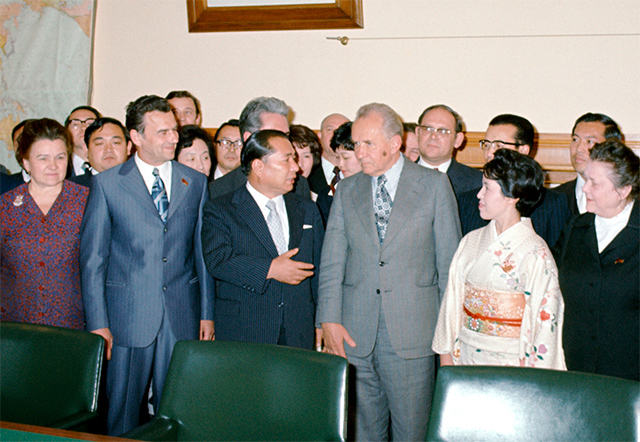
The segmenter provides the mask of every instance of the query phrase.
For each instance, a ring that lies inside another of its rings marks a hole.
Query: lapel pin
[[[620,258],[619,258],[615,260],[614,264],[622,264],[624,263],[624,259]]]
[[[181,180],[184,185],[188,186],[188,183],[183,177],[182,180]]]
[[[22,195],[17,195],[13,203],[13,205],[17,207],[22,205],[23,204],[23,200],[24,196]]]

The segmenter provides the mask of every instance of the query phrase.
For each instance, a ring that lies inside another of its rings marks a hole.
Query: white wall
[[[640,0],[364,0],[364,30],[341,30],[226,33],[188,33],[186,0],[98,0],[95,37],[93,104],[105,114],[124,120],[125,104],[143,94],[164,95],[174,89],[188,89],[201,100],[205,127],[215,127],[230,118],[237,118],[246,101],[263,94],[282,98],[296,111],[294,122],[318,128],[323,115],[339,111],[352,118],[360,105],[373,101],[389,103],[406,121],[414,121],[425,107],[438,103],[449,104],[463,116],[469,131],[482,131],[493,116],[505,112],[520,114],[532,120],[539,132],[569,132],[575,119],[586,111],[606,113],[617,121],[627,134],[640,134]],[[505,38],[432,38],[468,36],[512,36],[533,35],[543,37]],[[352,39],[346,46],[325,37],[341,35]]]

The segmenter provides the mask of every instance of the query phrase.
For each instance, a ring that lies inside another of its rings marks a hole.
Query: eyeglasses
[[[490,148],[499,149],[503,148],[507,146],[512,146],[517,147],[523,145],[519,143],[514,143],[506,142],[499,140],[491,141],[484,139],[479,141],[479,144],[482,150],[489,150]]]
[[[436,135],[436,136],[440,137],[444,137],[452,133],[452,131],[446,128],[436,128],[429,126],[418,125],[418,130],[422,132],[423,135],[430,134]]]
[[[238,150],[242,150],[243,143],[241,139],[235,140],[235,141],[228,139],[225,138],[217,141],[216,142],[221,148],[232,151]]]
[[[84,120],[76,119],[71,119],[70,122],[70,127],[74,129],[78,129],[81,127],[86,127],[90,125],[97,120],[95,119],[97,118],[88,118]]]

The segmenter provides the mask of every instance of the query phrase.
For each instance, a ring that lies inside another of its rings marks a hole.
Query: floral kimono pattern
[[[442,301],[432,347],[435,352],[441,354],[451,353],[455,365],[503,365],[537,367],[566,370],[561,340],[564,305],[559,287],[556,264],[547,245],[535,232],[528,217],[522,220],[498,236],[494,221],[485,227],[471,232],[463,238],[451,263],[448,284]]]

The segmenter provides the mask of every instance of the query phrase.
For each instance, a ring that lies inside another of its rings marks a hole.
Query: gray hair
[[[360,107],[356,116],[356,120],[367,117],[372,113],[377,113],[382,117],[384,122],[383,129],[388,139],[390,139],[396,135],[403,136],[403,126],[401,118],[398,115],[392,108],[385,104],[379,103],[371,103]]]
[[[253,133],[261,129],[262,123],[260,118],[263,113],[273,113],[282,115],[288,120],[290,109],[284,101],[273,97],[258,97],[250,101],[244,108],[241,113],[239,120],[239,128],[242,137],[245,132]]]

